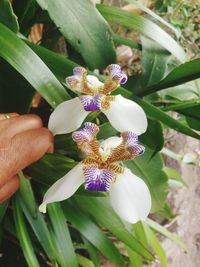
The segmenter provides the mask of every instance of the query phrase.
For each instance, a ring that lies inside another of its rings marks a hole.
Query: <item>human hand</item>
[[[0,203],[7,199],[16,192],[19,186],[19,179],[17,173],[24,168],[36,161],[40,158],[47,152],[53,152],[53,137],[49,130],[43,127],[41,119],[38,116],[29,114],[30,115],[19,115],[15,113],[9,113],[7,114],[0,114]]]

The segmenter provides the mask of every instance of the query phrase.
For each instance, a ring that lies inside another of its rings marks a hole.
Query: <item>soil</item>
[[[181,189],[176,190],[172,190],[169,195],[169,198],[174,211],[177,215],[175,221],[171,224],[169,229],[173,232],[175,232],[186,245],[187,251],[185,252],[175,245],[176,244],[168,239],[163,240],[163,246],[167,254],[169,267],[200,267],[200,168],[186,164],[176,162],[172,160],[168,160],[167,164],[179,170],[184,180],[188,186]],[[184,136],[180,134],[176,134],[170,139],[169,146],[172,150],[177,152],[182,155],[189,152],[196,151],[196,150],[200,151],[200,142],[196,139]]]

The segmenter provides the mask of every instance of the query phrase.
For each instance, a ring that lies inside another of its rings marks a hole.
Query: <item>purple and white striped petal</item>
[[[85,68],[81,67],[77,67],[73,69],[73,74],[75,75],[70,76],[65,79],[67,86],[68,87],[73,90],[76,91],[82,92],[80,91],[82,91],[82,78],[87,72]]]
[[[107,67],[109,74],[109,75],[111,78],[113,80],[119,83],[120,84],[125,84],[127,81],[127,76],[122,72],[121,67],[117,64],[112,64]]]
[[[128,151],[134,156],[142,155],[145,151],[145,147],[139,143],[138,139],[138,135],[133,132],[129,131],[125,132],[124,131],[121,135],[123,139],[124,144],[125,144]]]
[[[79,97],[80,100],[82,104],[84,109],[86,110],[84,111],[100,111],[101,107],[101,102],[104,97],[104,95],[100,94],[98,94],[93,96],[89,95],[83,95]]]
[[[77,78],[81,78],[83,75],[87,73],[87,70],[85,68],[81,67],[75,67],[73,70],[74,77],[75,75]]]
[[[99,131],[99,127],[95,124],[90,122],[86,122],[85,124],[84,122],[84,127],[80,129],[80,130],[73,133],[72,136],[73,140],[77,143],[78,146],[82,145],[84,142],[88,142],[88,143],[92,141],[96,136]]]
[[[109,192],[110,188],[110,186],[115,178],[116,174],[113,172],[106,169],[99,169],[93,166],[87,166],[83,168],[83,172],[85,177],[85,189],[89,191],[96,191],[105,192]]]

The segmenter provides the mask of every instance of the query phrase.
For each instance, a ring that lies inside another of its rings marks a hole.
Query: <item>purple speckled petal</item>
[[[121,67],[117,64],[112,64],[107,67],[109,74],[109,75],[111,78],[113,80],[120,84],[125,84],[127,81],[127,76],[122,72]]]
[[[79,97],[82,104],[83,104],[83,109],[84,107],[85,111],[100,111],[101,109],[101,102],[104,96],[100,94],[98,94],[94,96],[87,95],[83,95]]]
[[[115,178],[116,174],[113,172],[106,169],[99,169],[95,167],[91,166],[87,166],[83,168],[83,170],[85,178],[85,189],[90,191],[94,191],[109,192],[111,183]]]
[[[123,141],[126,146],[127,150],[134,156],[141,155],[145,152],[145,147],[139,143],[138,139],[138,135],[130,131],[126,131],[128,132],[123,132],[121,135],[123,139]]]
[[[85,74],[86,74],[87,70],[85,68],[81,67],[76,67],[73,69],[73,73],[75,77],[76,76],[80,78],[81,77]]]
[[[75,131],[72,135],[73,140],[80,146],[81,145],[85,142],[91,142],[96,136],[99,131],[99,127],[95,124],[94,123],[86,122],[85,124],[84,122],[84,127],[79,130],[80,131]]]

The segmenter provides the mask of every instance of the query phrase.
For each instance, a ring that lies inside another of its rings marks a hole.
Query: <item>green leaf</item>
[[[186,120],[189,126],[194,129],[199,131],[200,129],[200,105],[195,105],[195,106],[187,108],[181,109],[182,110],[177,110],[178,112],[186,117]]]
[[[66,217],[81,233],[84,237],[88,239],[98,250],[112,262],[117,266],[124,266],[124,264],[121,256],[118,250],[117,249],[107,237],[91,219],[87,216],[79,209],[75,203],[74,202],[72,206],[69,202],[65,202],[63,205],[63,209]]]
[[[128,39],[116,34],[113,34],[113,38],[114,42],[115,43],[119,45],[125,45],[135,49],[142,50],[142,46],[138,43],[130,39]]]
[[[30,181],[24,176],[22,171],[21,170],[18,174],[20,179],[20,186],[19,193],[24,203],[29,211],[34,218],[36,215],[37,206],[36,205],[34,196]]]
[[[126,250],[127,250],[130,262],[132,267],[142,267],[143,263],[142,261],[142,257],[136,253],[127,246],[126,245]]]
[[[87,0],[84,1],[80,0],[72,1],[74,0],[61,0],[56,2],[53,0],[37,0],[38,3],[43,9],[47,10],[51,18],[64,36],[68,41],[82,56],[87,63],[90,68],[105,68],[109,64],[115,62],[115,52],[112,39],[112,33],[109,26],[100,14],[99,14],[94,5],[91,1]]]
[[[27,82],[22,75],[15,70],[12,66],[7,63],[4,59],[0,58],[0,74],[1,72],[0,79],[0,112],[5,113],[10,112],[14,112],[12,111],[22,114],[27,113],[29,110],[33,96],[35,92],[34,88]],[[17,86],[17,91],[16,88],[16,84]]]
[[[147,102],[135,96],[132,96],[133,100],[143,107],[143,108],[145,112],[148,116],[150,118],[152,118],[160,121],[164,124],[173,129],[182,133],[198,139],[200,139],[200,135],[188,127],[178,121],[174,119],[164,112],[158,108]]]
[[[19,31],[19,27],[18,23],[17,18],[13,11],[12,6],[9,0],[1,0],[0,3],[0,23],[2,23],[12,30],[13,32],[17,33]]]
[[[103,225],[120,240],[126,245],[128,246],[134,251],[140,255],[150,260],[154,259],[153,258],[152,254],[129,232],[126,229],[124,225],[118,216],[111,207],[109,203],[107,198],[101,198],[89,197],[91,198],[80,196],[76,196],[76,200],[78,200],[78,204],[84,209],[91,214],[91,216],[95,218],[98,222],[99,224]]]
[[[153,17],[153,19],[157,20],[163,24],[164,25],[171,29],[177,36],[177,38],[180,34],[178,30],[166,21],[161,17],[141,3],[139,1],[135,0],[125,0],[125,1],[134,5],[135,6],[136,6],[144,12]]]
[[[151,85],[159,82],[165,75],[168,69],[168,63],[170,55],[169,53],[158,44],[147,38],[143,37],[141,37],[142,45],[142,73],[140,77],[142,88],[145,88]],[[135,93],[137,93],[137,90],[134,90]]]
[[[197,99],[199,98],[198,93],[198,91],[193,80],[189,82],[185,83],[174,87],[168,88],[159,92],[159,96],[163,99],[169,100],[174,99],[182,101],[188,101],[193,99]]]
[[[136,157],[134,160],[126,162],[125,164],[128,168],[132,170],[133,173],[143,179],[147,185],[150,191],[152,200],[152,207],[151,212],[155,212],[162,209],[166,200],[167,192],[167,178],[166,174],[162,171],[163,166],[163,162],[161,157],[158,153],[152,157],[153,151],[150,149],[146,147],[145,153],[141,156],[140,157]]]
[[[138,95],[142,96],[147,95],[160,90],[171,87],[175,86],[200,78],[200,59],[195,59],[180,65],[172,70],[167,76],[158,83],[155,84],[150,86],[143,89],[143,91],[138,93]]]
[[[25,42],[42,60],[50,69],[54,74],[60,81],[64,82],[65,78],[68,76],[72,75],[73,68],[77,66],[77,64],[63,56],[57,54],[39,45],[36,45],[26,40]]]
[[[52,107],[56,107],[60,103],[69,98],[66,91],[53,74],[38,56],[21,40],[11,31],[6,27],[0,23],[0,56],[2,57],[20,73],[26,78],[29,82],[46,100]]]
[[[24,218],[21,208],[19,204],[19,200],[17,194],[15,200],[13,204],[14,208],[14,219],[17,233],[18,239],[19,237],[20,244],[24,254],[24,256],[26,260],[29,267],[40,267],[40,265],[36,257],[28,232]]]
[[[51,185],[57,180],[63,176],[76,165],[75,161],[62,155],[56,154],[47,154],[37,162],[28,167],[27,171],[30,176],[35,180],[39,182],[47,185]]]
[[[98,251],[95,246],[84,237],[82,237],[83,240],[86,247],[86,249],[87,249],[91,259],[92,259],[93,264],[94,262],[95,267],[100,267],[100,260],[98,256]]]
[[[47,209],[48,209],[48,214],[50,218],[51,224],[53,228],[53,232],[52,232],[56,246],[59,252],[60,258],[60,263],[61,267],[78,267],[78,265],[71,238],[66,220],[64,214],[60,205],[60,203],[54,203],[50,205],[49,205]]]
[[[56,260],[55,259],[55,254],[56,254],[54,246],[50,233],[48,229],[43,215],[38,211],[35,217],[33,217],[29,210],[27,208],[25,204],[22,200],[23,199],[19,198],[19,203],[22,209],[25,216],[32,228],[37,238],[44,250],[48,258],[52,261]]]
[[[172,233],[163,226],[156,222],[148,218],[147,219],[145,222],[147,224],[154,230],[158,232],[168,238],[173,241],[180,247],[184,250],[186,250],[186,245],[180,240],[176,234]]]
[[[181,61],[184,62],[186,59],[186,55],[182,47],[179,46],[179,45],[174,39],[158,26],[149,20],[140,16],[121,9],[116,7],[112,7],[104,5],[97,5],[97,7],[100,13],[108,20],[112,22],[120,24],[128,28],[133,29],[143,34],[152,39],[169,51]]]
[[[148,119],[148,124],[147,131],[139,137],[139,139],[142,143],[146,145],[153,150],[154,150],[154,154],[155,154],[163,148],[164,143],[164,139],[162,126],[160,122],[155,120]]]
[[[156,253],[158,255],[158,259],[159,258],[162,265],[162,267],[167,267],[168,264],[167,263],[166,253],[165,252],[157,238],[153,231],[150,229],[146,223],[143,223],[144,230],[147,238],[150,245]]]
[[[91,261],[87,258],[79,254],[76,254],[77,258],[78,261],[81,266],[86,267],[95,267],[95,265],[91,262],[93,261]]]

